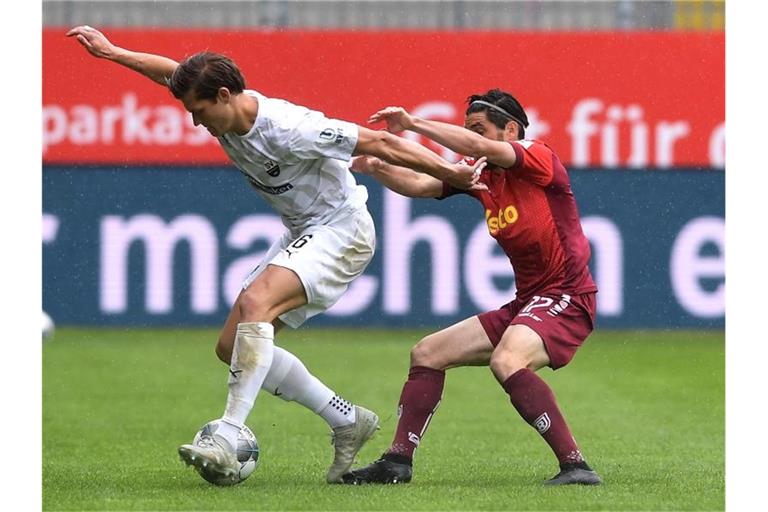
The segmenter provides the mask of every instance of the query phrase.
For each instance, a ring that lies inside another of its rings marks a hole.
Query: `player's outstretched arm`
[[[442,122],[424,119],[413,116],[401,107],[387,107],[371,115],[368,122],[375,123],[384,120],[387,124],[387,130],[391,132],[410,130],[425,136],[446,147],[465,156],[477,157],[486,156],[489,161],[501,167],[507,168],[513,166],[516,161],[516,155],[511,145],[507,142],[491,140],[463,127]]]
[[[137,72],[166,87],[167,81],[171,76],[179,63],[167,57],[151,54],[131,51],[112,44],[102,32],[87,25],[74,27],[66,33],[67,37],[75,37],[86,49],[93,56],[113,61]]]
[[[482,169],[485,165],[485,159],[479,159],[473,166],[462,163],[451,164],[424,146],[384,131],[374,131],[364,127],[359,127],[358,140],[353,155],[369,155],[377,157],[396,166],[400,166],[430,175],[459,189],[480,190],[487,190],[486,186],[478,181]]]
[[[373,156],[362,155],[353,158],[350,170],[358,173],[372,176],[382,185],[403,196],[415,198],[433,198],[438,197],[442,194],[443,184],[440,180],[426,174],[417,172],[407,168],[393,165]]]

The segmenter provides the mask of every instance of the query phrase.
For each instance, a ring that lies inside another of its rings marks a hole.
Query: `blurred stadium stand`
[[[83,22],[102,27],[177,27],[192,28],[239,27],[384,29],[388,28],[443,29],[596,30],[725,30],[725,0],[651,1],[616,0],[612,1],[582,0],[558,1],[522,0],[449,0],[445,1],[357,0],[278,1],[274,0],[218,0],[196,1],[170,0],[44,0],[42,13],[44,26],[71,26]]]

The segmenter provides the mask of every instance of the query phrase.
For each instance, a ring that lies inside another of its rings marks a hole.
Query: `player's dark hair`
[[[508,93],[497,88],[488,91],[484,94],[478,94],[469,96],[467,102],[469,105],[466,111],[466,115],[479,112],[486,112],[489,121],[500,129],[504,129],[510,120],[515,121],[519,128],[518,133],[518,138],[521,139],[525,138],[525,129],[529,124],[527,116],[523,108],[517,99]]]
[[[182,61],[173,72],[168,84],[171,91],[176,98],[180,99],[187,94],[190,90],[194,91],[196,98],[200,100],[214,100],[218,93],[219,88],[226,87],[233,94],[241,93],[245,88],[245,81],[237,65],[230,59],[223,55],[211,52],[200,52],[189,57]]]

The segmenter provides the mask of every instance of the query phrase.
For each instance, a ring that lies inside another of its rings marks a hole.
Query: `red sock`
[[[419,366],[415,366],[410,369],[409,375],[401,393],[398,411],[399,418],[394,439],[388,453],[401,455],[408,458],[412,458],[413,454],[426,430],[430,420],[440,402],[444,385],[445,371]]]
[[[568,427],[557,405],[555,397],[549,386],[530,369],[521,369],[516,372],[505,381],[502,386],[509,395],[513,405],[524,420],[536,429],[549,445],[555,454],[560,464],[572,462],[580,462],[584,460]]]

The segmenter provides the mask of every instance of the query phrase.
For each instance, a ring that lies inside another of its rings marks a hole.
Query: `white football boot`
[[[334,460],[327,473],[326,479],[328,483],[343,483],[342,476],[349,471],[357,454],[362,447],[373,435],[379,428],[379,417],[371,411],[355,405],[355,415],[356,421],[350,425],[333,428],[332,443],[335,448],[335,455]]]
[[[235,451],[231,448],[228,442],[223,438],[214,434],[201,436],[197,444],[185,444],[180,446],[178,450],[179,455],[183,462],[195,468],[200,472],[204,471],[210,473],[221,475],[223,477],[233,477],[239,472],[239,465]]]

